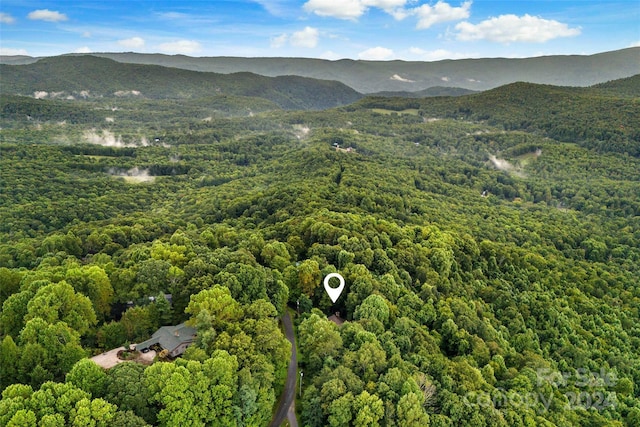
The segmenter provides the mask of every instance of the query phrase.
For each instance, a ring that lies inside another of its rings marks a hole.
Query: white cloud
[[[379,8],[392,15],[395,11],[401,10],[407,2],[406,0],[362,0],[363,4],[368,7],[374,7]]]
[[[416,8],[412,11],[418,18],[418,22],[416,28],[421,29],[427,29],[436,24],[445,22],[462,20],[468,18],[470,15],[470,9],[472,2],[468,1],[462,3],[460,7],[453,7],[449,4],[443,1],[439,1],[433,6],[426,4]]]
[[[371,48],[361,52],[358,54],[358,58],[362,60],[369,60],[380,61],[392,59],[394,56],[393,50],[386,48],[377,46],[377,47]]]
[[[24,49],[16,49],[12,48],[0,47],[0,55],[7,56],[12,56],[19,55],[28,56],[28,52]]]
[[[0,23],[7,24],[13,24],[15,21],[15,19],[10,15],[9,14],[0,12]]]
[[[629,47],[640,47],[640,40],[636,41],[630,44]]]
[[[75,50],[74,53],[91,53],[92,51],[88,46],[84,46]]]
[[[203,13],[196,13],[190,14],[179,12],[159,12],[154,14],[159,20],[170,21],[171,25],[178,26],[191,27],[209,25],[219,25],[220,21],[214,17]]]
[[[160,18],[168,20],[181,20],[189,18],[189,15],[179,12],[160,12],[156,14],[160,17]]]
[[[483,21],[476,25],[466,22],[460,22],[454,28],[459,31],[456,38],[463,41],[486,40],[502,43],[521,42],[545,42],[554,38],[574,36],[581,34],[580,28],[569,28],[566,24],[553,20],[549,20],[526,14],[522,17],[511,14],[506,15],[502,15]]]
[[[333,17],[340,19],[347,19],[354,20],[364,14],[366,8],[360,0],[344,0],[340,2],[337,2],[333,0],[309,0],[303,7],[305,11],[321,16]]]
[[[303,30],[293,33],[290,39],[290,43],[294,46],[299,47],[313,48],[317,46],[318,41],[319,33],[318,29],[306,26]]]
[[[284,46],[288,43],[292,46],[297,47],[310,48],[314,48],[317,46],[320,34],[318,29],[308,26],[301,30],[290,34],[283,34],[271,38],[270,45],[273,48],[280,48]]]
[[[140,37],[133,37],[131,38],[119,40],[116,42],[121,46],[122,46],[126,48],[140,48],[144,47],[145,43],[144,39]]]
[[[349,20],[356,20],[373,7],[384,11],[398,20],[402,20],[409,16],[417,16],[418,22],[416,28],[421,29],[426,29],[437,23],[462,20],[470,17],[471,0],[463,2],[459,7],[455,7],[444,1],[440,0],[434,5],[426,4],[413,8],[405,8],[409,4],[414,4],[418,0],[344,0],[340,1],[332,0],[308,0],[303,7],[308,13],[313,13],[320,16]]]
[[[400,21],[413,14],[413,11],[402,8],[398,8],[387,12],[391,15],[397,20]]]
[[[275,16],[285,16],[290,12],[291,8],[287,1],[288,0],[251,0],[259,4],[266,10],[271,14]]]
[[[84,31],[82,34],[82,37],[85,38],[90,38],[92,37],[92,33],[88,31]]]
[[[40,10],[36,10],[31,12],[27,15],[29,19],[34,20],[39,20],[51,22],[56,22],[65,21],[69,19],[66,15],[56,11],[52,11],[47,9],[42,9]]]
[[[342,19],[355,20],[364,14],[369,8],[373,7],[381,9],[399,19],[401,19],[406,15],[402,9],[408,0],[344,0],[340,1],[330,0],[310,0],[305,3],[303,7],[307,12],[322,16],[332,17]]]
[[[199,42],[192,40],[176,40],[178,41],[163,43],[158,46],[160,50],[166,53],[177,54],[192,54],[197,52],[201,50],[201,46]]]
[[[280,34],[282,35],[271,38],[271,41],[270,46],[273,48],[279,48],[285,45],[288,39],[288,35],[286,34]]]
[[[363,3],[368,6],[377,7],[386,11],[395,9],[403,6],[408,2],[405,0],[363,0]]]

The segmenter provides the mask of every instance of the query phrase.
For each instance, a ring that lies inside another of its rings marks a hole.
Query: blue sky
[[[558,54],[590,54],[640,45],[640,0],[610,1],[512,1],[336,0],[153,1],[149,0],[54,1],[38,0],[0,0],[0,48],[2,54],[45,56],[74,52],[117,52],[130,51],[148,53],[183,54],[194,56],[264,56],[367,59],[372,60],[432,60],[489,57],[523,57]]]

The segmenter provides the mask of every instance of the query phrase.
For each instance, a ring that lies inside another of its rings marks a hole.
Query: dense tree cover
[[[264,99],[284,109],[323,109],[347,104],[360,99],[362,95],[350,87],[337,81],[321,80],[297,76],[268,77],[247,72],[224,74],[194,71],[170,67],[151,65],[120,63],[110,59],[90,55],[43,58],[32,64],[20,65],[0,64],[0,72],[3,76],[3,92],[12,94],[30,96],[37,93],[65,99],[69,97],[73,99],[138,97],[154,99],[186,99],[223,95],[263,98],[257,103],[264,105]]]
[[[153,425],[266,425],[284,382],[290,349],[276,321],[288,305],[300,311],[297,321],[300,367],[305,375],[297,408],[303,426],[601,425],[634,426],[640,416],[640,195],[638,158],[614,149],[602,153],[582,141],[537,135],[530,127],[508,130],[468,115],[431,120],[417,110],[373,111],[367,103],[318,113],[272,111],[251,117],[201,119],[182,116],[179,110],[164,126],[151,122],[96,125],[96,129],[140,135],[162,135],[159,144],[118,147],[85,144],[83,122],[57,126],[46,120],[37,125],[12,116],[2,118],[0,229],[0,368],[2,425],[131,424],[130,420]],[[128,362],[104,372],[84,357],[145,339],[160,326],[184,321],[198,328],[197,342],[175,361],[157,361],[148,367]],[[322,278],[333,271],[343,274],[347,285],[336,305],[323,291]],[[115,176],[113,170],[152,170],[156,180],[138,182]],[[623,103],[631,116],[638,115],[637,99],[620,100],[609,94],[606,102]],[[625,119],[626,137],[632,143],[640,122]],[[580,129],[582,115],[563,119],[564,127]],[[339,327],[326,317],[337,310],[348,321]],[[549,112],[541,100],[534,119]],[[456,98],[456,103],[477,102],[475,96]],[[583,382],[583,372],[603,374]],[[428,103],[454,102],[417,100],[422,111]],[[386,100],[379,107],[400,105],[398,100]],[[45,101],[55,121],[55,104]]]
[[[639,82],[640,78],[640,73],[627,78],[610,81],[594,85],[594,87],[599,89],[604,92],[608,92],[623,97],[636,97],[640,96],[640,86]]]
[[[635,157],[640,157],[640,135],[634,123],[640,120],[638,95],[633,96],[638,85],[638,75],[630,78],[612,82],[590,88],[565,88],[527,83],[515,83],[477,94],[461,98],[445,97],[434,99],[368,98],[361,101],[360,105],[378,108],[386,108],[399,111],[411,108],[420,109],[420,113],[429,117],[443,117],[469,119],[503,127],[506,130],[522,130],[541,133],[557,140],[574,142],[586,147],[596,149],[602,152],[612,152],[627,153]]]

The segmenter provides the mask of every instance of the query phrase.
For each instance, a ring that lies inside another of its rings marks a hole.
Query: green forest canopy
[[[576,89],[520,84],[457,98],[412,99],[368,98],[347,107],[314,112],[267,109],[250,117],[239,105],[253,103],[249,98],[204,98],[190,102],[145,99],[58,101],[3,95],[0,140],[0,290],[0,347],[1,425],[144,425],[267,425],[284,383],[290,348],[277,323],[287,304],[301,309],[296,320],[304,382],[296,407],[303,426],[593,425],[636,426],[640,421],[640,158],[639,98],[619,95],[614,81],[601,88]],[[198,328],[198,341],[179,359],[142,366],[129,362],[104,372],[85,357],[147,338],[160,326],[184,321]],[[322,288],[322,277],[339,271],[348,283],[342,297],[333,305]],[[348,321],[340,329],[325,316],[339,310]],[[172,293],[172,306],[162,296],[150,303],[148,297]],[[637,79],[619,84],[637,88]]]

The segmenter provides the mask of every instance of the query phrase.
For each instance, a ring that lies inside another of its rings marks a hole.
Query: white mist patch
[[[113,123],[115,121],[113,117],[105,117],[105,121],[109,123]]]
[[[414,83],[415,81],[403,77],[397,74],[395,74],[389,78],[392,80],[407,83]]]
[[[100,134],[94,129],[85,132],[83,136],[88,143],[111,147],[126,147],[127,145],[122,140],[120,136],[116,136],[111,132],[107,130],[102,130]]]
[[[140,169],[137,167],[124,171],[119,171],[111,167],[108,171],[109,174],[115,177],[119,177],[124,178],[128,182],[140,183],[145,182],[152,182],[155,180],[155,176],[150,175],[148,169]]]
[[[492,155],[488,157],[492,163],[497,169],[508,172],[514,170],[514,166],[506,160],[497,158],[496,156]]]
[[[525,175],[521,170],[506,160],[504,159],[500,159],[493,155],[490,155],[489,158],[494,167],[499,170],[504,171],[516,176],[520,177],[524,177]]]
[[[69,145],[73,143],[67,136],[61,135],[59,135],[52,138],[52,142],[55,144],[62,145]]]
[[[83,136],[86,142],[103,146],[120,148],[131,147],[137,147],[141,146],[145,147],[151,145],[146,137],[142,137],[139,142],[124,142],[119,134],[118,137],[108,130],[95,131],[97,129],[90,129],[92,130],[85,131]]]
[[[33,95],[35,99],[42,99],[46,98],[49,94],[48,92],[44,91],[35,91]]]
[[[209,116],[203,119],[201,120],[204,122],[211,122],[212,120],[212,116]]]
[[[446,76],[442,77],[441,76],[441,81],[445,82],[449,82],[450,80],[450,78]]]
[[[308,135],[310,131],[309,127],[305,125],[294,125],[293,127],[295,136],[300,140],[306,138]]]
[[[114,92],[114,95],[118,97],[131,96],[140,96],[141,94],[141,92],[137,90],[122,90]]]

